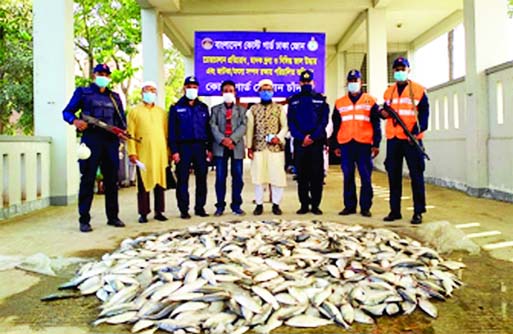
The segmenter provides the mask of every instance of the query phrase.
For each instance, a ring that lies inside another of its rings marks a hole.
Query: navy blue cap
[[[105,72],[106,73],[110,75],[111,73],[109,66],[106,64],[97,64],[94,69],[93,73]]]
[[[361,72],[355,69],[353,69],[349,71],[347,75],[347,78],[348,82],[350,80],[360,79],[361,77]]]
[[[305,70],[300,74],[300,78],[299,81],[302,82],[308,82],[312,81],[314,77],[313,72],[309,70]]]
[[[393,64],[393,68],[400,67],[398,66],[410,67],[410,65],[407,59],[407,58],[402,57],[398,57],[394,62]]]
[[[199,86],[199,82],[196,78],[195,76],[190,76],[186,77],[184,81],[184,85],[193,84],[195,84]]]

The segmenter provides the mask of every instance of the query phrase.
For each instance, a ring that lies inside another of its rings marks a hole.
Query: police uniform
[[[313,73],[307,70],[301,73],[300,77],[300,81],[304,83],[301,92],[290,97],[288,101],[288,111],[287,116],[289,129],[293,138],[294,152],[294,158],[297,175],[298,189],[298,196],[302,207],[296,213],[303,214],[309,211],[309,206],[311,206],[311,211],[316,214],[323,214],[318,208],[321,202],[324,177],[324,159],[323,150],[326,143],[326,129],[329,119],[329,105],[327,104],[325,96],[312,90],[312,87],[310,83],[313,79]],[[303,146],[303,141],[308,134],[314,143],[308,146]]]
[[[411,223],[422,223],[422,213],[426,212],[425,186],[423,173],[425,168],[425,162],[423,154],[413,145],[409,141],[402,128],[389,117],[386,122],[387,152],[385,163],[388,176],[390,191],[390,214],[383,219],[387,221],[401,219],[402,174],[403,168],[403,157],[406,161],[411,180],[414,208],[414,213]],[[384,101],[394,109],[412,133],[416,135],[419,142],[422,146],[423,132],[428,128],[429,104],[425,88],[413,81],[408,80],[404,82],[398,82],[388,87],[384,95]],[[400,66],[409,67],[407,58],[399,57],[394,61],[393,68]]]
[[[193,166],[196,179],[195,202],[195,214],[201,216],[207,216],[204,209],[207,195],[207,186],[206,182],[207,174],[206,150],[211,150],[211,134],[209,122],[209,113],[208,106],[196,98],[192,102],[184,95],[175,105],[171,106],[169,113],[169,137],[168,142],[172,153],[179,153],[180,159],[176,167],[177,181],[176,195],[178,205],[182,218],[189,218],[189,193],[188,189],[189,167]],[[187,77],[183,85],[192,84],[199,84],[195,77]]]
[[[344,178],[344,209],[338,214],[345,215],[356,213],[357,201],[355,178],[355,165],[358,169],[361,182],[361,188],[359,204],[363,216],[370,216],[370,209],[372,205],[373,192],[371,179],[372,167],[371,147],[379,148],[381,137],[379,107],[373,97],[366,93],[360,92],[346,95],[336,100],[332,118],[334,131],[332,137],[332,147],[339,147],[341,154],[341,166]],[[361,73],[357,70],[353,70],[348,73],[347,81],[361,79]]]
[[[105,196],[105,207],[109,225],[120,227],[125,225],[117,218],[119,213],[117,178],[119,166],[119,138],[115,135],[102,129],[89,125],[82,135],[81,142],[86,144],[92,152],[88,159],[79,161],[81,175],[78,202],[81,229],[86,228],[83,232],[90,231],[90,210],[94,193],[94,184],[99,166],[103,177]],[[118,94],[107,88],[102,92],[96,83],[92,83],[90,86],[77,88],[68,104],[63,111],[63,119],[71,125],[78,117],[74,114],[80,109],[82,115],[92,116],[110,125],[126,130],[126,120],[122,103]],[[103,72],[107,74],[111,73],[109,67],[104,64],[99,64],[94,68],[94,73]]]

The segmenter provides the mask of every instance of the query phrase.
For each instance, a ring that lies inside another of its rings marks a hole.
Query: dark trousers
[[[105,135],[100,133],[95,133],[91,134],[85,134],[82,138],[82,142],[88,146],[91,151],[91,155],[88,159],[79,161],[81,175],[78,199],[78,204],[80,219],[80,223],[90,223],[90,211],[94,194],[94,187],[98,168],[99,166],[103,177],[103,181],[105,196],[105,209],[108,220],[112,220],[118,218],[119,209],[118,202],[118,194],[117,177],[119,165],[119,140],[109,135]]]
[[[390,194],[390,209],[393,214],[401,214],[402,179],[403,165],[403,158],[405,158],[408,167],[411,180],[414,208],[414,213],[419,214],[426,212],[425,205],[425,186],[423,173],[425,169],[425,164],[424,157],[414,145],[410,144],[408,140],[402,140],[396,138],[387,140],[387,155],[385,161],[385,165],[388,175]]]
[[[176,167],[177,181],[176,195],[178,206],[180,212],[188,212],[190,203],[189,198],[188,184],[189,176],[189,171],[191,164],[194,170],[196,183],[195,196],[195,213],[204,210],[207,194],[207,186],[206,182],[207,172],[206,149],[205,145],[202,143],[187,143],[178,145],[178,152],[180,155],[180,160]]]
[[[137,194],[138,214],[146,216],[151,212],[150,207],[150,192],[145,189],[143,181],[140,172],[139,168],[137,168]],[[165,212],[165,205],[164,188],[157,184],[153,189],[154,199],[154,210],[155,214]]]
[[[228,164],[228,160],[230,160],[230,168],[232,184],[232,198],[230,206],[232,210],[239,209],[242,203],[241,193],[244,185],[243,178],[243,159],[234,159],[232,150],[225,149],[223,157],[215,157],[216,176],[215,187],[217,200],[216,207],[222,209],[224,209],[226,205],[225,199],[226,191],[226,184]]]
[[[361,179],[360,204],[361,211],[369,211],[372,205],[373,192],[371,180],[372,169],[371,148],[371,144],[362,144],[353,140],[345,144],[340,145],[341,153],[341,165],[343,173],[344,185],[344,207],[351,210],[355,210],[357,206],[357,199],[355,177],[355,171],[357,167]]]
[[[307,208],[310,204],[312,208],[318,208],[322,198],[324,175],[324,168],[323,145],[324,144],[316,142],[309,146],[305,147],[301,146],[302,142],[294,140],[294,160],[297,173],[298,190],[298,194],[301,205],[301,207]]]

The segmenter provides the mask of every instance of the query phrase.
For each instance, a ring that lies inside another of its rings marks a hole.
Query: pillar
[[[384,92],[386,89],[388,84],[387,53],[387,44],[386,13],[385,9],[368,8],[366,24],[367,29],[367,76],[368,92],[382,102]]]
[[[157,84],[158,92],[157,105],[165,109],[165,72],[164,65],[163,42],[163,26],[162,19],[159,13],[156,9],[151,8],[149,9],[141,9],[142,29],[142,43],[143,65],[143,75],[145,81],[153,81]]]
[[[74,57],[73,0],[34,0],[33,5],[34,93],[34,120],[36,136],[48,136],[52,138],[50,154],[50,204],[55,205],[67,205],[77,200],[79,176],[76,153],[77,141],[74,128],[63,121],[61,112],[69,101],[74,89]]]

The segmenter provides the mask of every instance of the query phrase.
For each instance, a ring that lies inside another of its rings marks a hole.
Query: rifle
[[[383,108],[403,130],[406,135],[409,139],[423,155],[424,156],[425,156],[427,160],[430,160],[430,158],[426,152],[424,147],[420,144],[416,137],[411,133],[407,127],[404,122],[393,108],[386,103],[383,103]]]
[[[90,125],[93,125],[98,127],[117,136],[121,134],[122,134],[128,138],[128,139],[133,140],[139,143],[142,141],[142,138],[136,138],[124,130],[118,127],[110,125],[98,119],[91,116],[82,114],[81,118]]]

